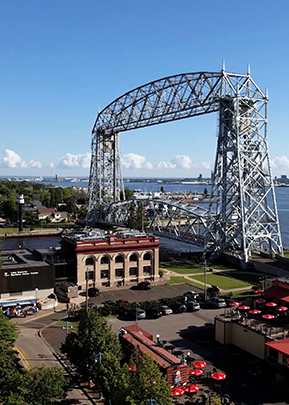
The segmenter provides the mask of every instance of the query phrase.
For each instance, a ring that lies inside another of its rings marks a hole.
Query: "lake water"
[[[209,194],[211,187],[207,185],[193,184],[169,184],[153,182],[149,183],[145,182],[124,182],[124,187],[132,190],[136,189],[140,189],[144,191],[160,191],[162,186],[166,192],[180,192],[189,193],[187,192],[203,193],[206,186]],[[280,227],[283,246],[285,248],[289,248],[289,187],[276,187],[275,190]],[[44,248],[52,246],[53,247],[59,246],[59,237],[42,237],[40,238],[27,238],[25,241],[26,246],[30,248]],[[2,241],[2,249],[14,249],[18,248],[18,245],[23,243],[23,239],[11,239]],[[51,183],[57,187],[67,187],[71,186],[82,187],[88,187],[88,182],[81,182],[61,181],[63,182]],[[270,201],[268,201],[268,202],[270,206]]]

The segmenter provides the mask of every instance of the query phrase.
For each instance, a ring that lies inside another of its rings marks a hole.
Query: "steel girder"
[[[194,204],[171,200],[136,199],[121,201],[112,203],[105,208],[104,215],[108,222],[124,225],[128,222],[132,206],[137,211],[138,204],[141,204],[143,215],[143,225],[147,231],[157,232],[183,239],[188,239],[195,242],[204,244],[207,224],[208,213],[208,209]]]
[[[92,131],[92,154],[89,185],[89,200],[87,222],[91,222],[96,217],[101,218],[104,205],[118,201],[123,191],[119,154],[118,139],[119,132],[126,131],[213,112],[219,112],[219,134],[212,192],[212,201],[217,200],[215,217],[213,202],[210,209],[211,214],[208,221],[207,247],[213,244],[217,255],[228,248],[239,254],[247,261],[251,251],[256,248],[257,240],[261,249],[268,248],[270,252],[275,251],[283,253],[267,143],[267,97],[258,87],[252,79],[249,72],[245,74],[227,73],[224,69],[220,72],[203,72],[183,74],[164,78],[134,89],[114,101],[99,113]],[[268,207],[268,197],[270,197],[273,207]]]

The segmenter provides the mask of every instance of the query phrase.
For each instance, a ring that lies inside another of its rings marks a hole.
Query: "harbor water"
[[[146,192],[159,192],[162,186],[165,192],[190,193],[203,193],[205,188],[206,188],[209,194],[212,186],[204,184],[179,184],[181,183],[174,184],[170,183],[170,184],[155,182],[125,182],[124,187],[133,190],[137,189]],[[289,248],[289,187],[275,187],[275,190],[280,227],[283,246],[285,248]],[[25,246],[31,249],[36,248],[58,247],[60,239],[59,236],[46,237],[19,239],[7,239],[2,241],[2,249],[17,249],[21,245],[25,244]],[[73,181],[63,181],[52,184],[58,187],[66,187],[73,186],[85,188],[88,188],[88,183],[79,181],[71,182]],[[268,201],[268,205],[272,205],[272,201]]]

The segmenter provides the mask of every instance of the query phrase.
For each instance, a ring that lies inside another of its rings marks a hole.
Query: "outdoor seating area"
[[[246,305],[239,303],[241,302],[234,301],[230,303],[230,310],[225,310],[224,317],[237,322],[271,337],[278,338],[289,336],[289,305],[285,306],[283,302],[279,300],[275,300],[271,298],[267,298],[260,296],[252,301],[251,305]]]

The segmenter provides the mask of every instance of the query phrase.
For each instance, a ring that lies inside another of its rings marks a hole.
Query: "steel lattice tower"
[[[253,250],[259,249],[283,255],[283,251],[269,157],[267,138],[267,94],[263,93],[252,79],[249,70],[247,74],[226,73],[224,66],[220,72],[202,72],[182,74],[164,78],[144,85],[124,94],[106,107],[99,113],[92,132],[92,154],[89,185],[89,198],[87,223],[93,223],[95,219],[104,219],[109,205],[125,197],[121,170],[119,146],[119,133],[130,130],[215,112],[219,114],[218,140],[210,207],[208,216],[204,223],[207,228],[205,250],[213,248],[213,256],[217,256],[226,250],[230,250],[247,262]]]
[[[209,218],[207,237],[207,249],[213,243],[213,257],[217,256],[226,250],[232,251],[247,262],[253,250],[276,252],[283,255],[275,195],[271,171],[267,139],[267,107],[268,97],[260,91],[251,79],[249,70],[246,85],[241,88],[238,84],[228,97],[227,87],[230,83],[230,79],[223,71],[223,80],[222,93],[219,100],[219,128],[217,149],[210,206],[210,211],[215,214]],[[271,201],[271,207],[267,204]]]

